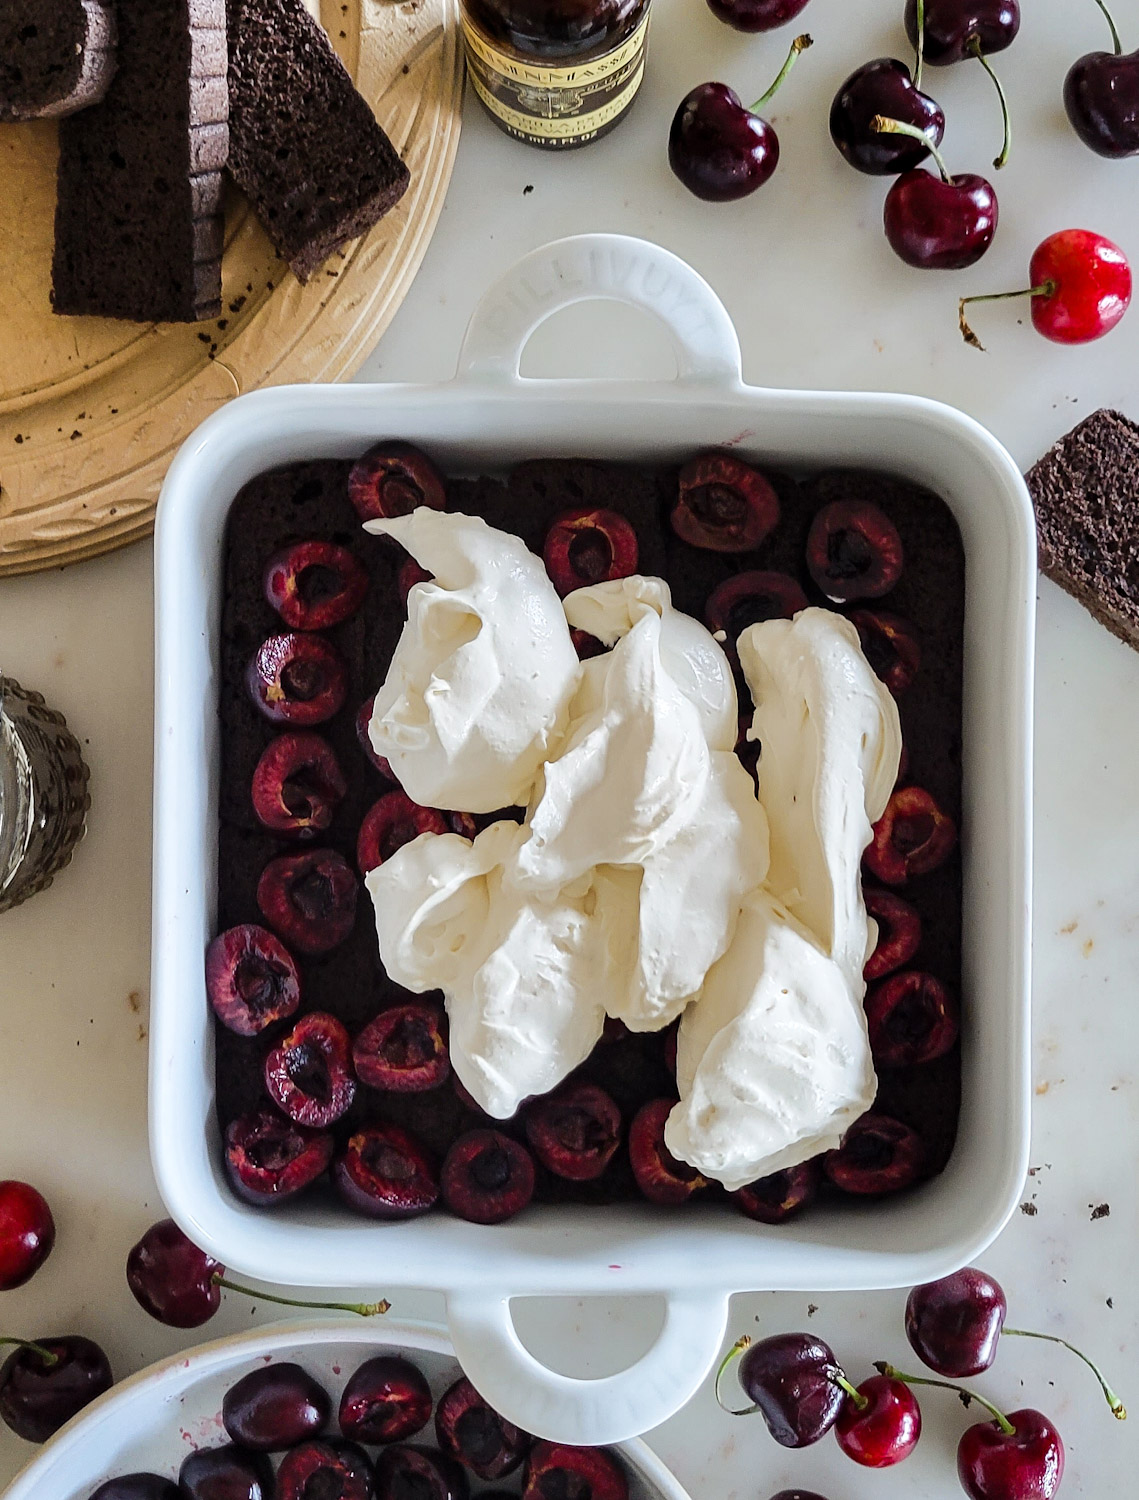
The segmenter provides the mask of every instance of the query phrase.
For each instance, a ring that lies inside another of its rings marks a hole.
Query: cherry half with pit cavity
[[[532,1436],[500,1416],[482,1397],[466,1377],[458,1380],[440,1397],[435,1416],[436,1437],[442,1450],[484,1480],[496,1480],[515,1471],[522,1464],[532,1444]]]
[[[321,1500],[373,1500],[374,1482],[371,1464],[363,1450],[350,1442],[333,1442],[311,1439],[290,1449],[282,1458],[276,1474],[275,1500],[310,1500],[318,1495]]]
[[[250,662],[247,674],[247,685],[254,704],[268,720],[301,728],[314,726],[333,717],[343,705],[347,693],[348,671],[342,656],[330,642],[319,635],[300,633],[272,635],[259,648]]]
[[[830,133],[835,146],[849,164],[865,174],[896,176],[919,166],[930,155],[930,143],[940,147],[945,131],[945,114],[939,105],[923,91],[905,63],[887,56],[864,64],[847,78],[833,100],[830,115]],[[873,128],[873,121],[880,116],[901,121],[916,130],[914,136],[881,132]]]
[[[469,1484],[465,1471],[454,1459],[427,1446],[404,1444],[394,1444],[383,1449],[376,1462],[376,1500],[468,1500]]]
[[[327,1392],[302,1366],[292,1362],[280,1362],[258,1367],[240,1379],[226,1392],[222,1406],[222,1424],[233,1442],[250,1451],[259,1452],[283,1451],[318,1436],[331,1417],[331,1402]]]
[[[54,1245],[56,1231],[53,1217],[46,1199],[32,1185],[16,1180],[0,1180],[0,1291],[15,1289],[28,1281],[46,1260]]]
[[[847,1456],[864,1467],[877,1468],[892,1467],[908,1457],[918,1442],[921,1432],[921,1411],[913,1392],[904,1382],[880,1374],[871,1377],[847,1393],[835,1426],[837,1444]]]
[[[760,33],[775,29],[789,22],[801,13],[809,0],[708,0],[709,8],[716,17],[736,30],[747,33]]]
[[[251,796],[255,814],[262,825],[275,833],[304,840],[330,828],[337,808],[347,793],[347,783],[331,745],[320,735],[310,730],[279,735],[266,748],[259,760],[252,778]]]
[[[362,522],[403,516],[422,506],[444,511],[447,506],[445,481],[433,462],[419,449],[406,442],[392,441],[374,445],[351,469],[348,480],[348,496]]]
[[[205,972],[207,997],[218,1020],[237,1035],[253,1037],[275,1022],[289,1017],[298,1009],[301,997],[300,977],[295,962],[283,943],[267,929],[255,924],[242,924],[220,933],[211,943],[206,953]]]
[[[266,1054],[263,1071],[266,1090],[276,1105],[295,1123],[313,1129],[325,1129],[340,1119],[350,1108],[356,1094],[356,1081],[352,1070],[350,1038],[342,1023],[332,1015],[313,1011],[300,1019],[290,1034]]]
[[[968,323],[965,309],[972,304],[1029,297],[1033,325],[1040,334],[1055,343],[1074,345],[1089,343],[1107,335],[1125,315],[1132,298],[1132,274],[1126,254],[1108,238],[1088,230],[1068,229],[1049,236],[1036,249],[1029,264],[1029,287],[1020,291],[965,297],[959,301],[959,326],[965,342],[980,350],[984,348]]]
[[[917,1133],[901,1122],[886,1115],[871,1112],[864,1115],[850,1127],[839,1148],[826,1153],[823,1158],[823,1171],[832,1184],[843,1191],[857,1196],[880,1196],[903,1190],[915,1184],[923,1175],[926,1163],[925,1146]]]
[[[257,903],[266,922],[281,938],[306,955],[324,954],[337,947],[349,937],[354,926],[358,891],[357,878],[341,854],[333,850],[319,849],[300,854],[281,856],[271,861],[261,875],[256,892]]]
[[[241,1198],[257,1206],[270,1206],[285,1201],[309,1186],[327,1169],[333,1154],[333,1139],[330,1133],[308,1130],[263,1108],[233,1120],[226,1129],[225,1162],[232,1186]]]
[[[705,621],[712,634],[724,633],[725,640],[721,643],[730,660],[736,661],[736,643],[741,635],[750,625],[777,618],[791,619],[809,603],[798,581],[788,574],[775,571],[750,570],[734,575],[717,585],[708,597],[705,606]]]
[[[601,1176],[617,1151],[621,1137],[621,1115],[612,1098],[599,1087],[589,1083],[570,1083],[535,1101],[526,1111],[525,1126],[528,1139],[535,1154],[545,1167],[556,1175],[574,1181],[591,1180]]]
[[[832,1349],[823,1341],[808,1333],[782,1333],[753,1342],[747,1337],[741,1338],[721,1363],[716,1382],[716,1394],[719,1401],[721,1380],[729,1365],[742,1353],[738,1374],[740,1384],[753,1406],[737,1412],[725,1406],[733,1415],[761,1414],[773,1438],[785,1448],[800,1448],[813,1445],[829,1432],[836,1422],[845,1397],[839,1378],[842,1373]]]
[[[357,612],[367,594],[369,579],[366,569],[347,548],[328,541],[308,540],[291,544],[275,553],[266,564],[263,579],[265,598],[292,631],[310,631],[326,629],[344,622]]]
[[[864,967],[864,979],[868,982],[877,981],[910,963],[920,948],[922,932],[921,918],[916,909],[894,893],[877,887],[864,886],[863,894],[866,910],[878,926],[878,941]]]
[[[104,1351],[91,1340],[75,1334],[27,1341],[0,1337],[0,1344],[17,1345],[0,1368],[0,1417],[12,1431],[29,1442],[43,1443],[65,1423],[113,1384],[111,1369]]]
[[[697,548],[726,553],[739,553],[756,549],[778,524],[780,513],[779,498],[769,481],[756,468],[729,454],[710,451],[690,461],[681,468],[678,478],[678,497],[670,513],[671,528],[679,539]]]
[[[800,1212],[811,1203],[817,1194],[820,1174],[817,1161],[812,1160],[770,1175],[732,1193],[732,1200],[743,1214],[757,1222],[774,1225],[782,1222]]]
[[[921,665],[921,647],[914,626],[898,614],[883,610],[858,609],[851,612],[850,617],[858,632],[862,649],[875,673],[895,697],[904,692],[911,684]]]
[[[577,1447],[542,1440],[535,1442],[527,1461],[521,1500],[556,1500],[563,1496],[571,1500],[627,1500],[629,1495],[628,1481],[618,1459],[604,1449]]]
[[[476,1224],[497,1224],[512,1218],[529,1204],[533,1196],[535,1181],[534,1161],[523,1145],[500,1132],[480,1128],[461,1136],[450,1147],[441,1171],[441,1191],[446,1206],[457,1216]]]
[[[675,1206],[686,1202],[695,1194],[708,1187],[708,1181],[695,1169],[674,1157],[664,1142],[664,1126],[676,1102],[668,1098],[661,1098],[645,1103],[633,1118],[629,1131],[629,1157],[637,1185],[644,1197],[651,1203]]]
[[[884,595],[894,587],[904,570],[904,553],[901,538],[894,524],[879,507],[867,501],[837,500],[822,507],[814,518],[808,535],[806,559],[809,572],[817,587],[833,602],[844,603]]]
[[[341,1433],[351,1441],[372,1445],[400,1442],[420,1431],[430,1419],[432,1412],[432,1396],[426,1379],[415,1365],[400,1356],[382,1355],[366,1361],[351,1375],[340,1400],[338,1420]]]
[[[333,1164],[333,1180],[340,1195],[349,1206],[370,1217],[386,1219],[402,1219],[425,1213],[438,1201],[439,1187],[435,1167],[423,1147],[409,1132],[391,1123],[365,1127],[352,1135]]]
[[[1064,81],[1064,103],[1068,117],[1079,138],[1092,150],[1105,158],[1122,159],[1139,153],[1139,51],[1125,55],[1118,30],[1104,0],[1096,0],[1111,29],[1113,52],[1096,51],[1084,55],[1073,64]]]
[[[872,840],[863,857],[866,868],[878,879],[891,886],[903,885],[911,878],[927,874],[943,865],[952,853],[957,841],[956,825],[928,791],[918,786],[895,788],[882,816],[873,828]]]
[[[374,710],[375,694],[360,706],[355,718],[356,733],[361,748],[369,762],[385,779],[393,784],[398,785],[398,781],[387,759],[377,754],[372,745],[370,737],[370,725]]]
[[[413,1001],[384,1010],[357,1036],[352,1048],[352,1060],[358,1079],[369,1087],[396,1093],[416,1093],[431,1090],[445,1082],[450,1073],[450,1062],[445,1031],[445,1017],[440,1007],[424,1001]]]
[[[362,820],[357,840],[357,866],[365,875],[391,857],[402,847],[425,833],[442,834],[451,831],[443,813],[416,804],[399,788],[385,794],[374,803]]]
[[[625,517],[610,509],[582,507],[565,511],[555,518],[546,536],[543,548],[543,558],[547,572],[558,594],[563,597],[577,589],[631,576],[637,571],[639,549],[635,530]]]
[[[872,987],[866,997],[865,1008],[872,1054],[876,1065],[882,1069],[917,1066],[932,1061],[948,1052],[956,1042],[959,1030],[958,1005],[943,985],[930,974],[914,970],[906,970],[894,974]]]
[[[668,155],[671,170],[689,191],[705,201],[730,202],[751,194],[771,178],[778,164],[780,152],[778,136],[772,126],[758,114],[775,95],[800,53],[813,44],[809,36],[796,37],[784,66],[769,90],[748,109],[732,89],[719,82],[703,83],[687,93],[677,110],[670,129]]]

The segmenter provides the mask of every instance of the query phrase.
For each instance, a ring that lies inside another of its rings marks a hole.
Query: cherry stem
[[[1050,1334],[1004,1327],[1001,1333],[1013,1336],[1032,1338],[1059,1344],[1074,1354],[1088,1366],[1096,1377],[1112,1412],[1117,1420],[1126,1420],[1127,1412],[1123,1403],[1107,1382],[1097,1365],[1085,1354],[1062,1337]]]
[[[1036,286],[1015,291],[992,294],[980,294],[959,299],[959,328],[966,343],[984,353],[985,348],[973,331],[966,318],[965,309],[967,305],[974,303],[999,301],[1025,297],[1053,297],[1058,290],[1057,283],[1050,279]]]
[[[943,181],[948,184],[951,180],[946,164],[931,135],[908,123],[877,114],[871,121],[871,129],[878,133],[900,134],[922,142],[927,148],[937,166]]]
[[[915,89],[920,89],[923,75],[924,61],[925,5],[925,0],[916,0],[916,28],[917,32],[916,47],[916,57],[913,81]],[[1097,0],[1098,4],[1103,0]]]
[[[870,1404],[870,1399],[864,1395],[853,1385],[842,1371],[837,1369],[833,1369],[827,1373],[830,1381],[844,1391],[859,1411],[865,1410]]]
[[[1004,1414],[994,1405],[985,1398],[955,1383],[904,1373],[884,1361],[875,1363],[875,1368],[883,1375],[890,1379],[896,1380],[908,1385],[917,1385],[949,1389],[967,1402],[975,1401],[991,1414],[1005,1436],[1015,1436],[1016,1429]]]
[[[723,1376],[729,1367],[751,1344],[751,1338],[745,1334],[738,1339],[725,1356],[719,1365],[715,1379],[714,1392],[717,1402],[723,1411],[734,1416],[748,1416],[760,1410],[759,1405],[754,1404],[744,1409],[735,1409],[725,1403],[721,1394],[721,1384]]]
[[[993,167],[998,170],[1002,169],[1008,162],[1011,146],[1011,118],[1006,94],[1000,79],[982,52],[979,39],[975,36],[970,39],[968,50],[975,59],[979,61],[996,88],[1002,113],[1003,127],[1003,140],[1001,152],[993,161]]]
[[[1122,42],[1114,19],[1104,0],[1096,0],[1096,3],[1106,19],[1112,35],[1115,54],[1118,58],[1122,53]],[[923,0],[918,0],[920,5]]]
[[[385,1299],[372,1303],[322,1302],[301,1300],[252,1289],[231,1281],[219,1272],[214,1274],[211,1279],[213,1284],[226,1290],[239,1293],[254,1299],[266,1301],[280,1305],[312,1309],[349,1312],[364,1318],[386,1314],[392,1305]]]
[[[45,1366],[50,1369],[59,1363],[60,1356],[44,1346],[34,1341],[8,1336],[0,1336],[0,1345],[7,1346],[15,1346],[32,1351],[37,1355]]]
[[[813,38],[806,33],[795,38],[787,58],[771,86],[751,107],[751,113],[756,113],[766,105],[776,94],[794,65],[798,55],[813,45]]]

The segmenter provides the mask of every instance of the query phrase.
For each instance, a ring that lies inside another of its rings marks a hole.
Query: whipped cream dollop
[[[406,622],[384,682],[376,696],[369,732],[374,751],[386,758],[407,794],[420,805],[479,813],[527,803],[541,764],[560,735],[580,671],[563,608],[542,564],[516,536],[494,529],[478,518],[420,507],[403,517],[366,522],[365,529],[397,540],[433,578],[410,589]]]
[[[684,1015],[678,1036],[677,1081],[681,1098],[665,1124],[665,1142],[672,1154],[733,1191],[839,1145],[847,1129],[874,1101],[876,1083],[862,1008],[841,968],[794,917],[764,890],[756,890],[745,903],[731,948],[709,972],[699,999]]]

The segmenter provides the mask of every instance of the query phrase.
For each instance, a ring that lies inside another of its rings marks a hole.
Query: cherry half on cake
[[[76,1335],[43,1337],[33,1341],[5,1338],[0,1343],[17,1345],[0,1366],[0,1417],[11,1430],[29,1442],[42,1443],[114,1383],[105,1351],[90,1339]]]
[[[262,825],[273,832],[305,840],[330,827],[337,808],[347,793],[347,783],[331,745],[320,735],[311,731],[283,733],[271,741],[259,759],[252,778],[251,796],[255,814]]]
[[[628,1481],[618,1459],[604,1449],[575,1447],[543,1440],[534,1443],[527,1461],[521,1500],[557,1500],[563,1496],[571,1500],[629,1500]]]
[[[391,441],[374,445],[351,469],[348,480],[348,496],[362,522],[403,516],[422,506],[444,511],[447,506],[445,481],[433,462],[420,450],[407,442]]]
[[[248,667],[247,683],[253,702],[264,716],[274,723],[289,724],[299,728],[314,726],[332,717],[343,705],[347,693],[348,673],[343,657],[329,641],[319,635],[295,633],[270,636],[258,649]]]
[[[535,1181],[534,1161],[523,1145],[500,1132],[488,1129],[478,1129],[461,1136],[450,1146],[441,1171],[441,1193],[446,1206],[457,1216],[476,1224],[497,1224],[512,1218],[529,1204],[533,1196]]]
[[[732,1193],[732,1200],[743,1214],[757,1222],[774,1225],[783,1222],[805,1208],[817,1195],[820,1174],[817,1160],[812,1160],[770,1175]]]
[[[621,1116],[616,1104],[606,1092],[594,1084],[580,1082],[568,1084],[534,1101],[527,1109],[525,1117],[526,1134],[534,1153],[545,1167],[556,1175],[574,1181],[591,1180],[601,1176],[618,1149],[621,1137]]]
[[[402,605],[406,609],[410,593],[415,584],[432,581],[433,575],[427,571],[412,557],[408,556],[401,564],[397,574],[396,585]]]
[[[914,1067],[932,1061],[948,1052],[957,1040],[959,1025],[957,1005],[943,985],[930,974],[913,970],[895,973],[872,987],[866,997],[865,1008],[871,1049],[875,1064],[880,1068]]]
[[[247,1037],[257,1035],[267,1027],[294,1014],[300,1005],[301,988],[298,970],[290,953],[273,933],[256,924],[242,924],[219,933],[207,950],[205,968],[207,997],[218,1020],[235,1034]]]
[[[897,614],[883,610],[858,609],[851,612],[849,617],[857,629],[863,652],[875,673],[894,696],[901,695],[911,684],[921,665],[921,649],[917,634],[912,624]]]
[[[863,856],[865,866],[876,878],[891,886],[903,885],[911,878],[929,873],[943,865],[953,852],[957,839],[956,825],[928,791],[918,786],[907,786],[895,789],[882,816],[874,826],[872,839]]]
[[[779,499],[772,485],[756,468],[731,455],[712,451],[687,462],[678,473],[678,497],[670,513],[670,524],[677,537],[695,547],[718,552],[739,553],[756,549],[778,524],[780,513]]]
[[[808,534],[806,556],[808,569],[816,585],[832,602],[843,603],[883,596],[894,587],[904,570],[904,553],[901,538],[894,524],[879,507],[867,501],[853,500],[836,500],[822,507],[815,516]]]
[[[1120,159],[1139,154],[1139,51],[1124,55],[1122,40],[1105,0],[1097,0],[1111,30],[1113,52],[1095,51],[1084,55],[1073,64],[1064,81],[1064,101],[1067,115],[1078,136],[1092,150],[1105,158]]]
[[[629,1157],[638,1188],[649,1202],[665,1205],[679,1205],[709,1186],[708,1182],[697,1170],[675,1158],[665,1145],[663,1129],[676,1101],[669,1098],[660,1098],[643,1104],[632,1120],[629,1131]]]
[[[285,1201],[309,1186],[328,1169],[333,1153],[333,1138],[329,1132],[308,1130],[266,1109],[259,1109],[233,1120],[226,1129],[225,1160],[232,1186],[241,1198],[257,1206],[270,1206]]]
[[[344,1437],[358,1443],[376,1445],[403,1441],[421,1430],[431,1418],[433,1402],[427,1380],[415,1365],[400,1356],[382,1355],[368,1360],[358,1368],[350,1378],[341,1397],[338,1414],[339,1428]]]
[[[628,577],[636,573],[639,553],[636,531],[625,517],[610,509],[582,507],[565,511],[555,518],[546,536],[543,548],[543,558],[547,572],[558,594],[563,597],[579,588]]]
[[[263,585],[267,601],[292,631],[312,631],[330,628],[352,617],[362,605],[369,586],[369,576],[365,568],[347,548],[328,541],[309,540],[294,543],[274,553],[265,566]]]
[[[389,782],[398,785],[398,781],[387,759],[377,754],[371,743],[370,734],[370,724],[374,710],[375,694],[362,704],[356,714],[355,723],[358,741],[365,756],[371,765]]]
[[[435,1431],[440,1448],[480,1478],[493,1481],[513,1472],[520,1467],[530,1450],[533,1439],[531,1435],[506,1420],[483,1399],[469,1380],[464,1377],[455,1382],[440,1398],[435,1412]]]
[[[445,1018],[441,1008],[427,1001],[412,1001],[385,1009],[359,1033],[352,1046],[352,1060],[358,1080],[372,1088],[397,1093],[424,1092],[443,1085],[450,1073],[450,1061],[445,1031]]]
[[[441,834],[451,831],[443,812],[417,805],[399,788],[385,794],[375,802],[364,816],[357,838],[357,864],[362,874],[367,874],[423,833]]]
[[[750,626],[770,619],[791,618],[809,604],[798,581],[785,572],[750,570],[729,577],[713,589],[705,604],[705,621],[712,634],[724,633],[725,639],[722,644],[730,660],[736,661],[736,644],[740,635]]]
[[[281,938],[306,955],[322,954],[330,951],[346,940],[354,927],[358,890],[357,878],[341,854],[334,850],[318,849],[301,854],[280,856],[265,866],[257,887],[257,903],[266,922]]]
[[[864,1115],[850,1127],[839,1148],[824,1154],[823,1171],[833,1185],[845,1192],[860,1196],[880,1196],[903,1190],[915,1184],[925,1172],[926,1156],[924,1144],[915,1131],[893,1117],[871,1112]]]
[[[352,1067],[350,1038],[342,1023],[334,1016],[321,1012],[313,1012],[301,1017],[290,1034],[266,1054],[263,1071],[266,1090],[279,1109],[297,1124],[314,1129],[328,1128],[347,1112],[356,1096],[356,1081]]]
[[[340,1195],[349,1206],[368,1216],[386,1219],[403,1219],[425,1212],[434,1206],[440,1194],[435,1167],[423,1147],[409,1132],[393,1124],[365,1126],[351,1136],[333,1164],[333,1180]]]
[[[430,1447],[410,1444],[393,1444],[380,1451],[375,1468],[376,1500],[467,1500],[471,1489],[465,1471],[454,1459]]]
[[[29,1184],[16,1180],[0,1180],[0,1291],[11,1290],[26,1284],[46,1260],[54,1245],[56,1230],[50,1207],[41,1193]]]
[[[290,1362],[280,1362],[256,1368],[240,1379],[226,1392],[222,1406],[222,1424],[233,1442],[250,1451],[259,1452],[282,1451],[319,1436],[331,1417],[331,1401],[325,1389],[300,1365]]]
[[[868,915],[874,919],[878,927],[878,941],[864,968],[864,977],[867,982],[877,981],[910,963],[920,948],[922,932],[921,918],[916,909],[893,892],[876,887],[864,886],[863,897]]]

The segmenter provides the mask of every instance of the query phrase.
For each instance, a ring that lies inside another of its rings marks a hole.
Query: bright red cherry
[[[1126,313],[1132,297],[1132,274],[1125,252],[1105,237],[1088,230],[1068,229],[1049,236],[1035,250],[1029,268],[1030,286],[1022,291],[965,298],[959,304],[959,322],[964,339],[974,347],[984,349],[967,322],[964,310],[970,303],[1030,296],[1032,323],[1039,333],[1053,342],[1070,345],[1092,342],[1109,333]]]
[[[0,1181],[0,1290],[10,1290],[26,1283],[40,1267],[50,1253],[55,1241],[55,1225],[49,1206],[41,1194],[29,1184],[15,1180]]]
[[[1064,1468],[1064,1446],[1058,1431],[1042,1413],[1032,1409],[1021,1409],[990,1421],[978,1423],[967,1429],[958,1444],[957,1471],[962,1487],[971,1500],[1052,1500],[1059,1488]]]
[[[862,1466],[873,1468],[891,1467],[908,1457],[916,1445],[921,1434],[921,1413],[916,1397],[904,1382],[880,1374],[866,1380],[848,1395],[840,1411],[835,1428],[837,1441],[844,1453]]]
[[[805,7],[809,0],[708,0],[709,7],[718,18],[737,30],[748,33],[767,32],[785,24],[794,19]]]

